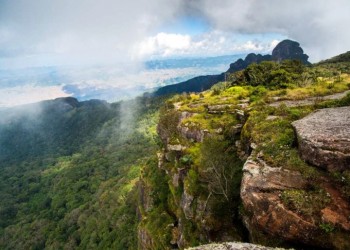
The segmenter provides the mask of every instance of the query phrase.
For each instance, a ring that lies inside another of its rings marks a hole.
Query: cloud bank
[[[38,66],[42,65],[104,63],[126,60],[139,59],[146,55],[174,55],[204,53],[205,49],[215,52],[215,47],[220,45],[220,39],[204,39],[216,32],[230,34],[231,38],[238,34],[256,34],[273,33],[299,41],[313,61],[329,57],[345,51],[349,50],[350,36],[346,26],[350,23],[350,0],[307,0],[303,1],[277,0],[222,0],[218,1],[206,0],[174,0],[170,1],[152,0],[132,0],[128,1],[112,0],[103,0],[99,1],[89,0],[53,0],[49,1],[43,0],[30,1],[24,0],[0,0],[0,67],[31,65]],[[208,25],[207,32],[202,34],[201,38],[191,36],[184,33],[175,34],[163,32],[159,29],[184,16],[198,17]],[[225,36],[222,44],[243,49],[247,41],[234,41]],[[135,48],[141,48],[135,53]],[[253,38],[250,43],[255,43]]]
[[[251,40],[249,36],[243,36],[238,34],[234,36],[229,32],[215,31],[211,31],[195,36],[167,33],[161,32],[154,36],[148,37],[138,44],[135,50],[136,55],[142,58],[148,58],[152,56],[160,57],[183,56],[181,57],[192,56],[214,56],[232,54],[241,54],[253,52],[264,53],[271,52],[273,48],[277,45],[280,40],[272,39],[269,37],[265,37],[259,34],[254,36]]]
[[[279,0],[248,0],[244,1],[234,0],[223,0],[219,1],[203,0],[193,1],[187,3],[189,9],[193,9],[208,20],[213,28],[226,31],[246,33],[265,33],[272,32],[281,34],[300,42],[302,46],[309,55],[311,60],[315,61],[333,56],[337,54],[350,50],[350,34],[347,30],[347,27],[350,22],[350,1],[346,0],[309,0],[301,1]]]

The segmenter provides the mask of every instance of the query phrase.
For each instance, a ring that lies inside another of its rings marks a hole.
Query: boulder
[[[311,114],[300,120],[293,122],[292,124],[295,130],[298,140],[299,151],[302,158],[309,163],[315,166],[332,171],[342,171],[350,169],[350,107],[342,107],[340,108],[331,108],[319,110]]]
[[[259,240],[255,239],[256,232],[262,232],[271,235],[277,235],[287,241],[300,241],[306,243],[310,243],[313,239],[318,237],[318,233],[317,226],[311,222],[306,220],[294,212],[287,209],[283,204],[281,197],[282,191],[292,189],[302,189],[306,187],[307,183],[300,173],[279,168],[274,168],[269,166],[261,160],[253,160],[253,157],[249,157],[243,167],[243,176],[241,186],[241,196],[244,208],[246,214],[243,218],[244,223],[249,230],[251,241],[255,243]]]

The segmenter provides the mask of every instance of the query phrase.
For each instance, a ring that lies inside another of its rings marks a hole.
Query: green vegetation
[[[156,133],[155,129],[158,118],[157,113],[159,102],[155,100],[139,99],[132,102],[99,106],[92,103],[69,109],[59,110],[53,115],[52,109],[58,106],[61,102],[57,103],[41,113],[40,126],[32,126],[30,130],[23,130],[20,141],[24,149],[6,148],[10,151],[2,151],[2,159],[9,159],[8,153],[12,153],[10,161],[2,160],[0,170],[0,249],[9,249],[137,249],[137,230],[138,220],[136,214],[138,199],[138,185],[141,168],[156,151]],[[7,127],[7,134],[3,130],[1,134],[2,143],[13,138],[12,133],[19,132],[13,127]],[[32,138],[36,137],[39,132],[44,139],[51,140],[33,145],[34,149],[30,148],[28,144],[33,143]],[[133,120],[122,114],[126,108]],[[126,121],[128,126],[123,126]]]
[[[345,53],[344,53],[327,60],[322,61],[319,63],[320,65],[325,64],[334,64],[339,63],[350,62],[350,51],[349,51]]]
[[[303,190],[287,190],[282,193],[282,199],[287,206],[292,210],[301,214],[305,216],[309,216],[316,215],[322,209],[330,202],[330,198],[322,188],[318,188],[317,190],[311,190],[307,191]]]

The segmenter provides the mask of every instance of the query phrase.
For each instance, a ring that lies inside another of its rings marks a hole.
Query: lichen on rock
[[[342,171],[350,169],[350,107],[342,107],[338,108],[331,108],[319,110],[302,119],[292,123],[297,135],[299,147],[299,151],[302,158],[313,165],[331,171]]]

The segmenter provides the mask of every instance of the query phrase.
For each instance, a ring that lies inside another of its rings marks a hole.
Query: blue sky
[[[185,35],[187,34],[192,36],[200,34],[206,32],[210,30],[210,25],[203,19],[199,17],[191,16],[182,16],[170,22],[165,24],[159,28],[158,29],[159,32],[172,33]]]

